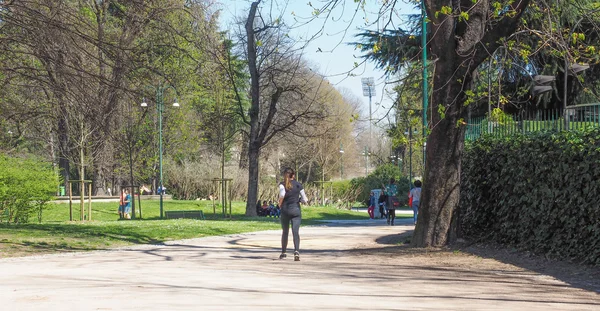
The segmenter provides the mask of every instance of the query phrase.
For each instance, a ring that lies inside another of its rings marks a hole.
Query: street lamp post
[[[361,81],[363,92],[363,96],[369,97],[369,141],[367,146],[370,146],[372,139],[372,97],[376,95],[376,91],[374,87],[374,77],[369,77],[367,78],[362,78]],[[369,169],[369,165],[368,154],[366,159],[367,163],[366,170],[366,175],[368,175]],[[370,152],[370,147],[365,147],[367,148],[366,153]]]
[[[427,57],[427,14],[425,5],[425,1],[421,1],[421,14],[422,32],[421,36],[422,52],[422,70],[423,88],[422,92],[423,100],[422,108],[423,120],[422,119],[423,127],[422,132],[423,140],[426,141],[427,139],[427,131],[428,125],[427,120],[428,98],[429,94],[428,87]],[[425,167],[426,159],[426,155],[427,154],[423,153],[423,167]]]
[[[564,42],[565,46],[564,66],[563,97],[564,121],[566,130],[570,129],[569,128],[569,117],[567,111],[567,94],[568,82],[567,84],[568,75],[571,74],[574,76],[578,73],[583,71],[589,69],[589,65],[571,64],[573,65],[569,66],[568,55],[569,57],[568,51],[569,41],[573,36],[574,31],[585,18],[596,12],[600,11],[600,9],[594,9],[589,12],[578,20],[571,29],[567,38]]]
[[[569,131],[569,115],[567,107],[568,103],[567,102],[567,92],[568,84],[567,82],[569,74],[576,76],[576,74],[585,70],[589,69],[589,65],[572,64],[571,66],[568,66],[568,59],[565,54],[564,70],[563,93],[564,117],[565,129]]]
[[[343,153],[344,155],[343,143],[340,143],[340,151],[339,149],[340,154],[340,158],[341,164],[340,171],[341,175],[340,176],[343,181],[344,170],[343,163]]]
[[[156,107],[158,115],[159,127],[159,192],[160,198],[159,202],[160,210],[160,218],[163,219],[163,197],[164,193],[163,174],[163,144],[162,146],[163,119],[162,115],[164,111],[164,92],[171,88],[176,94],[175,88],[167,84],[159,84],[158,86],[152,87],[156,92]],[[145,100],[141,103],[141,107],[147,107],[148,105]],[[171,105],[174,107],[180,107],[177,100]]]
[[[370,152],[369,152],[367,147],[365,145],[365,149],[363,153],[362,154],[365,158],[366,162],[365,169],[366,176],[368,176],[368,161],[370,154]]]
[[[399,155],[391,155],[390,157],[392,160],[392,165],[393,163],[394,165],[394,161],[398,161],[395,164],[396,164],[401,175],[402,171],[401,166],[401,162],[402,160]]]

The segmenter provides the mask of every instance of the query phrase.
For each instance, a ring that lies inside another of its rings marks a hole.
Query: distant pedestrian
[[[121,220],[124,219],[125,199],[125,194],[123,189],[121,189],[120,195],[118,212],[120,221]]]
[[[388,215],[387,219],[387,223],[393,226],[395,218],[395,209],[399,206],[399,201],[397,197],[398,190],[394,178],[390,178],[389,184],[386,186],[382,185],[385,190],[386,195],[388,196],[387,205]]]
[[[386,206],[385,205],[387,201],[387,194],[386,196],[385,192],[382,192],[379,197],[378,201],[380,214],[380,218],[384,218],[385,217],[387,218]]]
[[[370,194],[368,210],[367,211],[369,215],[370,219],[374,219],[374,211],[375,207],[377,204],[374,192],[371,192]]]
[[[283,175],[283,181],[279,186],[279,205],[281,209],[281,215],[282,235],[281,240],[282,248],[282,252],[279,258],[283,259],[287,257],[286,252],[287,248],[290,222],[291,221],[294,246],[294,261],[300,261],[299,249],[300,243],[299,229],[301,221],[301,215],[300,202],[306,204],[308,200],[301,184],[295,180],[295,174],[294,170],[290,168],[285,168]]]
[[[413,213],[414,223],[416,226],[418,215],[418,210],[420,206],[421,188],[422,184],[421,181],[417,180],[414,183],[414,188],[410,191],[409,195],[409,199],[411,202],[411,206],[413,210]]]
[[[131,197],[129,189],[126,189],[125,191],[124,210],[124,218],[127,219],[131,219]]]

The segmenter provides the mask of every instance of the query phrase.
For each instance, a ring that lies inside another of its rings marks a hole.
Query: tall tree
[[[464,104],[468,99],[468,95],[476,68],[501,44],[501,40],[514,33],[518,26],[522,15],[529,4],[530,0],[512,1],[502,1],[482,0],[474,2],[470,0],[455,1],[449,0],[425,0],[424,4],[432,29],[431,50],[435,63],[433,78],[432,104],[428,112],[429,123],[431,127],[427,141],[425,177],[419,219],[411,245],[422,247],[446,245],[451,239],[451,226],[459,201],[461,160],[464,144],[464,134],[465,126],[460,126],[468,111]]]
[[[249,175],[246,214],[251,216],[256,214],[255,204],[258,198],[259,168],[259,159],[261,148],[277,135],[286,132],[294,133],[294,125],[300,122],[322,117],[325,111],[314,110],[315,105],[320,99],[318,91],[324,80],[309,69],[291,40],[287,35],[287,30],[280,17],[267,16],[262,14],[259,1],[252,2],[245,24],[245,49],[251,81],[250,88],[250,107],[246,121],[249,126],[248,145],[248,163]]]

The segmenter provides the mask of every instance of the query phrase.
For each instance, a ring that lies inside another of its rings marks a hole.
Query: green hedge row
[[[545,132],[505,137],[484,137],[468,145],[463,156],[460,214],[460,227],[463,235],[468,239],[497,242],[545,254],[552,257],[575,260],[600,266],[600,129],[577,132]]]
[[[58,188],[59,179],[57,175],[54,171],[51,164],[37,160],[29,159],[14,158],[0,155],[0,222],[27,223],[31,216],[37,216],[37,220],[41,222],[43,209],[48,201],[52,200]]]

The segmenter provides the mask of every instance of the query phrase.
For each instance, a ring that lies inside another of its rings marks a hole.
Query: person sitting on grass
[[[264,205],[260,199],[257,203],[256,209],[257,211],[257,216],[265,217],[268,216],[268,205],[266,205],[266,201],[265,200]]]
[[[269,210],[270,214],[269,215],[273,217],[279,218],[280,216],[280,209],[271,202],[269,202]]]

